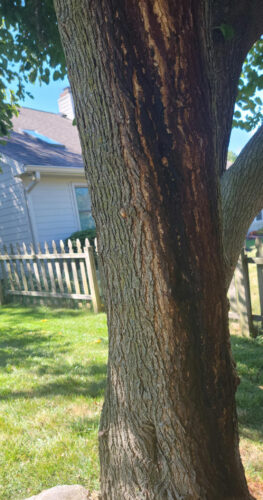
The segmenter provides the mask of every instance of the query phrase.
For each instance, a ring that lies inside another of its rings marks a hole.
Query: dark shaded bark
[[[55,0],[60,30],[65,51],[76,110],[77,120],[99,237],[99,247],[106,296],[109,332],[109,359],[107,388],[100,429],[102,499],[159,499],[246,500],[249,496],[238,449],[237,419],[234,399],[236,384],[230,349],[222,235],[219,175],[225,163],[238,77],[243,57],[252,41],[246,36],[237,50],[237,40],[226,42],[214,22],[224,22],[225,8],[232,2],[200,2],[167,0],[91,1]],[[239,9],[247,3],[239,2]]]

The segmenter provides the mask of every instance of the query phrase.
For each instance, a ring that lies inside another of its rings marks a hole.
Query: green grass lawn
[[[0,500],[19,500],[58,484],[80,483],[90,490],[99,490],[99,472],[97,439],[98,425],[105,385],[107,354],[107,335],[106,318],[104,314],[94,315],[86,310],[56,310],[42,307],[33,309],[13,306],[0,308]],[[242,383],[239,387],[237,397],[241,437],[241,448],[247,475],[254,481],[263,481],[263,430],[262,426],[263,390],[263,343],[258,339],[243,339],[235,333],[232,338],[234,353]]]
[[[80,483],[91,490],[99,489],[98,478],[99,474],[97,440],[98,426],[105,384],[107,353],[107,335],[106,318],[104,314],[94,315],[86,311],[70,310],[54,310],[42,307],[31,309],[13,306],[0,309],[0,500],[19,500],[37,493],[43,489],[60,484]]]
[[[240,437],[240,446],[247,477],[253,480],[261,482],[263,488],[263,337],[261,336],[256,339],[249,339],[241,337],[234,331],[238,327],[232,323],[231,328],[233,334],[231,339],[233,354],[237,364],[237,368],[241,381],[236,395]]]

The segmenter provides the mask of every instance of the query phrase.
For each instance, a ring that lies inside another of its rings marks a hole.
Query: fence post
[[[259,293],[260,305],[261,325],[263,325],[263,265],[259,264],[256,265],[257,269],[258,287]],[[256,253],[256,257],[263,257],[263,246],[262,241],[260,238],[256,238],[255,243],[256,249],[257,249]]]
[[[236,272],[235,272],[229,287],[228,292],[228,297],[230,309],[229,312],[229,319],[238,320],[239,320],[238,302],[237,291],[236,281],[235,276]]]
[[[7,275],[4,262],[5,261],[1,260],[0,264],[0,274],[1,272],[0,281],[0,305],[3,305],[6,301],[6,296],[5,294],[8,287],[7,286]],[[0,250],[0,255],[2,255],[1,248]]]
[[[97,280],[96,269],[93,250],[87,238],[85,241],[84,252],[86,255],[85,260],[88,276],[90,288],[92,299],[93,309],[95,313],[97,313],[101,311],[101,303],[98,284]]]
[[[5,281],[2,277],[2,279],[0,279],[0,305],[4,305],[5,301],[5,292],[4,288],[5,284]]]
[[[250,288],[248,268],[247,258],[243,248],[236,268],[235,274],[236,276],[236,282],[238,298],[238,310],[239,314],[241,331],[243,336],[254,336],[254,327],[252,317],[251,297],[250,292]]]

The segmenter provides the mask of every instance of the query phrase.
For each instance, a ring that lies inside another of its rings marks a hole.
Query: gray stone
[[[83,486],[79,485],[60,485],[62,486],[57,486],[47,490],[43,491],[39,494],[26,499],[24,500],[87,500],[90,498],[89,493]]]

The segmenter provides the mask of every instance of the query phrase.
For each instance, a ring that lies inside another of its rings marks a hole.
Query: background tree
[[[262,199],[262,128],[258,131],[228,172],[224,172],[234,107],[242,65],[249,51],[263,31],[263,3],[259,0],[181,2],[177,0],[110,0],[92,1],[54,0],[75,103],[77,120],[99,237],[99,245],[106,292],[109,330],[109,361],[107,389],[100,430],[100,445],[102,496],[106,499],[248,499],[249,495],[238,450],[237,422],[234,398],[237,382],[229,345],[227,287],[246,231]],[[237,224],[237,206],[243,220]]]
[[[232,163],[236,160],[237,156],[237,154],[236,154],[232,151],[228,151],[227,157],[227,161],[231,162]]]
[[[263,87],[263,76],[262,72],[263,68],[263,59],[262,55],[263,51],[263,42],[262,38],[257,41],[249,52],[244,62],[241,75],[239,82],[239,87],[237,99],[237,104],[239,109],[235,110],[234,116],[233,125],[250,131],[258,124],[262,123],[262,100],[257,91],[262,91]]]
[[[65,60],[57,27],[56,17],[52,0],[1,0],[0,5],[1,26],[0,31],[0,135],[5,136],[12,127],[12,116],[18,112],[18,102],[27,95],[26,83],[42,82],[49,83],[51,75],[54,80],[65,77],[66,71]]]

